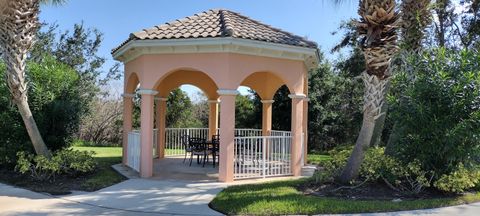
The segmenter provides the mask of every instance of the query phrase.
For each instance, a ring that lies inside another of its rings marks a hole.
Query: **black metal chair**
[[[216,164],[216,160],[217,156],[219,159],[219,154],[220,136],[218,135],[213,135],[212,138],[211,143],[210,150],[212,154],[213,160],[213,166],[214,168]],[[207,156],[207,163],[208,161],[208,154]]]
[[[190,136],[188,135],[184,135],[182,136],[181,137],[181,143],[184,149],[185,153],[184,153],[185,155],[183,163],[185,163],[186,159],[188,153],[191,153],[192,150],[189,144],[189,142]]]
[[[189,145],[191,149],[190,163],[190,167],[191,166],[194,154],[195,155],[197,156],[197,164],[200,164],[200,156],[202,156],[204,161],[204,162],[203,166],[205,163],[205,159],[208,149],[207,145],[206,144],[206,140],[202,138],[190,138],[189,141]]]

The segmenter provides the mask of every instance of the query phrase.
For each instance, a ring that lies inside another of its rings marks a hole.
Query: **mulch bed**
[[[428,189],[418,195],[414,195],[401,193],[391,189],[385,184],[380,182],[376,183],[369,183],[362,185],[358,187],[345,187],[341,185],[334,183],[317,184],[313,182],[309,182],[300,186],[298,189],[306,194],[321,197],[331,197],[354,200],[390,200],[394,201],[407,200],[423,199],[442,198],[455,197],[455,195],[447,194],[432,189]]]
[[[80,190],[85,191],[85,188],[82,187],[83,182],[84,183],[88,176],[78,177],[77,178],[71,177],[57,177],[53,182],[47,181],[43,182],[34,180],[33,178],[28,175],[24,175],[4,168],[0,168],[0,182],[15,186],[22,188],[28,189],[37,192],[44,192],[49,193],[53,195],[63,195],[70,194],[72,190]]]

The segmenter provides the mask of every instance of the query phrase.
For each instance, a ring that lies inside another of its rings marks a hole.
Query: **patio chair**
[[[212,144],[210,148],[212,154],[213,160],[213,167],[215,167],[216,163],[216,161],[219,161],[219,154],[220,136],[218,135],[213,135],[212,137],[211,144]],[[207,163],[208,161],[208,154],[207,156]],[[217,158],[218,156],[218,160],[216,160]]]
[[[185,152],[184,154],[185,154],[183,163],[185,163],[186,159],[188,153],[191,153],[192,150],[189,144],[189,143],[190,136],[188,135],[184,135],[182,136],[181,137],[181,143],[183,147]]]
[[[209,150],[206,144],[206,140],[202,138],[190,138],[189,141],[189,145],[191,149],[190,164],[191,167],[193,156],[197,155],[197,164],[200,164],[200,156],[202,156],[204,161],[203,166],[205,163],[205,157]]]

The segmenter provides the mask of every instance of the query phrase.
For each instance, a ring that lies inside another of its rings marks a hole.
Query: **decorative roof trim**
[[[289,94],[288,97],[292,99],[305,99],[307,98],[305,94]]]
[[[122,97],[127,98],[131,98],[135,97],[135,94],[134,94],[125,93],[121,95]]]
[[[121,61],[125,63],[130,61],[142,55],[153,54],[157,54],[206,53],[234,53],[269,57],[304,61],[309,70],[317,66],[319,62],[319,50],[315,48],[301,47],[297,46],[237,38],[227,37],[225,38],[205,38],[183,39],[177,39],[135,40],[131,40],[113,53],[114,59]]]
[[[261,100],[261,103],[264,104],[271,104],[275,102],[275,100]]]
[[[139,89],[137,92],[138,94],[143,95],[157,95],[158,93],[158,91],[150,89]]]

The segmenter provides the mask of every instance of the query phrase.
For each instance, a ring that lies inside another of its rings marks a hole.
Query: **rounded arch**
[[[189,68],[181,68],[169,72],[163,77],[155,84],[155,88],[159,93],[159,97],[167,97],[170,92],[174,89],[186,84],[195,86],[201,90],[207,96],[209,100],[216,100],[219,96],[217,92],[218,88],[214,80],[207,74],[201,71]]]
[[[277,91],[281,86],[286,85],[290,92],[291,92],[290,88],[286,82],[282,78],[276,74],[272,72],[264,71],[259,72],[255,72],[250,74],[245,78],[243,80],[240,84],[240,86],[246,86],[250,88],[256,92],[260,96],[262,100],[271,100],[274,96]]]
[[[125,87],[125,93],[129,94],[133,94],[138,86],[139,82],[140,83],[138,75],[134,72],[131,72],[127,77],[125,80],[126,80]]]

